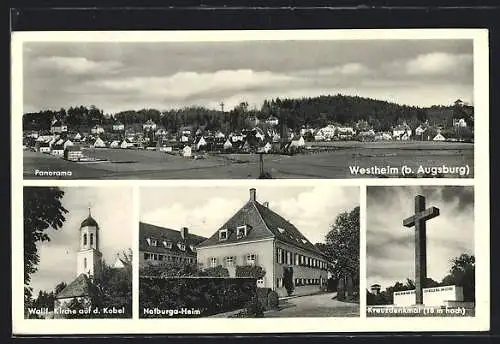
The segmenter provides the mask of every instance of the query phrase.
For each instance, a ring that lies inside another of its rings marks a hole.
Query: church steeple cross
[[[417,195],[415,198],[415,214],[403,220],[403,226],[408,227],[415,227],[415,286],[416,304],[419,305],[423,304],[423,284],[427,278],[426,269],[427,266],[426,261],[426,221],[438,216],[439,216],[439,209],[435,207],[431,207],[425,210],[425,197],[421,195]]]

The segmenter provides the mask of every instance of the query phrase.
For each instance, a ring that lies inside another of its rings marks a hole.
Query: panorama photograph
[[[23,79],[22,114],[22,132],[24,179],[206,179],[399,178],[472,178],[474,174],[474,106],[473,39],[266,40],[221,41],[101,42],[63,41],[23,42]]]

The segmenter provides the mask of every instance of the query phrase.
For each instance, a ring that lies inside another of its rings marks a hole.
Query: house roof
[[[251,199],[242,206],[223,226],[208,239],[199,245],[200,247],[211,246],[222,244],[251,241],[269,238],[274,238],[281,241],[321,255],[325,255],[315,247],[295,226],[278,214],[255,200]],[[250,229],[245,237],[241,238],[237,238],[237,233],[236,228],[243,225],[249,225]],[[219,230],[221,229],[228,229],[228,235],[227,240],[219,241]]]
[[[71,298],[91,295],[93,292],[93,287],[90,279],[86,275],[82,273],[74,280],[68,285],[58,294],[56,295],[56,299]]]
[[[166,253],[164,252],[194,255],[195,253],[188,247],[191,245],[197,246],[207,238],[198,235],[192,234],[188,232],[187,237],[183,239],[180,231],[168,228],[158,226],[142,222],[139,222],[139,251],[146,251],[156,253]],[[149,245],[147,241],[148,238],[154,239],[160,241],[160,242],[165,241],[172,243],[172,248],[166,248],[164,245],[154,246]],[[178,243],[182,243],[186,245],[186,250],[182,251],[177,245]]]

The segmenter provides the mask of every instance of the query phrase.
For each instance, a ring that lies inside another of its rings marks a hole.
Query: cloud
[[[111,73],[118,72],[122,65],[122,63],[118,61],[96,61],[90,60],[84,57],[73,57],[52,56],[48,57],[39,57],[34,60],[34,67],[57,71],[72,75],[87,75],[93,73]]]
[[[284,85],[294,80],[294,78],[286,75],[264,71],[256,71],[245,69],[239,70],[222,70],[211,73],[200,73],[193,71],[176,73],[168,76],[154,77],[133,77],[95,80],[89,81],[86,84],[91,87],[96,87],[106,91],[119,93],[132,92],[142,94],[161,96],[173,99],[184,99],[195,95],[202,96],[206,93],[222,92],[227,91],[235,92],[249,88],[262,87],[268,87],[279,84]]]
[[[415,74],[420,75],[424,74],[431,75],[439,75],[453,73],[460,73],[469,68],[472,68],[473,62],[472,54],[459,54],[459,55],[440,52],[418,55],[416,58],[411,60],[406,63],[406,70],[408,74]]]

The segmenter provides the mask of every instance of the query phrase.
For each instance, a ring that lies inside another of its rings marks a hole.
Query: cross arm
[[[431,207],[403,220],[403,226],[407,227],[411,227],[415,225],[415,222],[421,220],[425,221],[433,218],[439,216],[439,208],[433,207]]]

